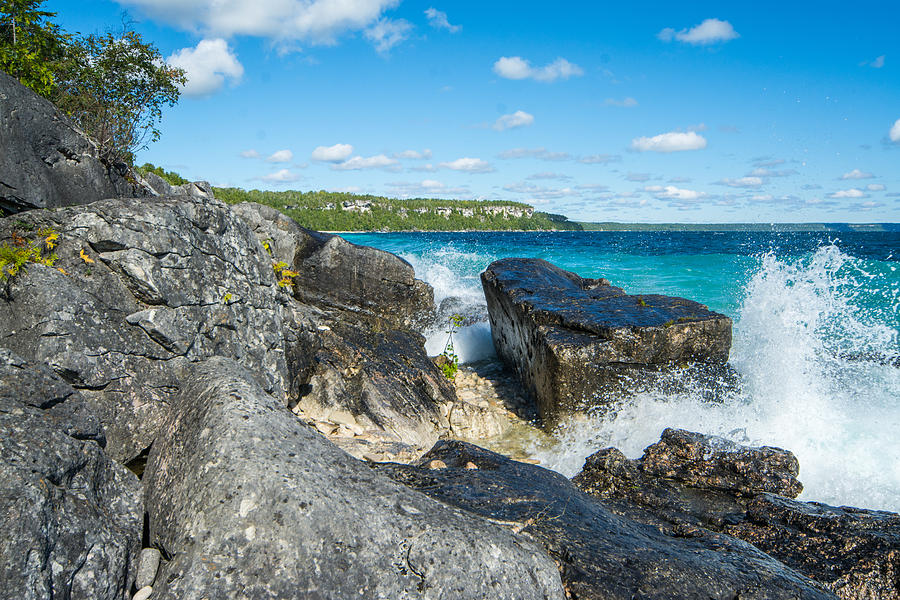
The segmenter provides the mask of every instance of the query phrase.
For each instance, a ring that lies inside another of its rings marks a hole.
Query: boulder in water
[[[601,279],[585,279],[539,259],[509,258],[493,262],[481,276],[488,307],[494,344],[499,357],[515,369],[526,388],[536,401],[545,426],[554,426],[564,415],[608,404],[635,380],[655,371],[675,365],[699,363],[721,366],[727,361],[731,343],[731,319],[691,300],[661,295],[631,295]]]
[[[792,499],[802,489],[796,478],[798,466],[792,453],[775,448],[745,448],[719,437],[667,429],[659,442],[647,448],[642,459],[630,460],[614,448],[603,449],[587,458],[583,470],[572,480],[580,489],[595,496],[616,513],[646,523],[672,535],[704,536],[711,530],[744,540],[813,580],[823,584],[844,599],[900,599],[900,514],[800,502]]]

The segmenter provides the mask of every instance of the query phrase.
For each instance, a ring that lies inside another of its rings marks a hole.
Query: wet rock
[[[273,208],[253,203],[243,203],[233,207],[234,211],[248,223],[261,242],[268,244],[275,259],[287,263],[293,271],[300,273],[293,287],[294,297],[305,303],[331,307],[379,317],[395,328],[413,329],[434,312],[433,291],[429,285],[415,278],[415,272],[411,265],[396,255],[370,247],[353,244],[338,236],[307,230]]]
[[[557,563],[568,597],[584,599],[681,598],[833,598],[833,594],[745,542],[706,530],[689,536],[669,533],[612,513],[596,500],[578,490],[561,474],[516,461],[463,442],[440,442],[415,465],[373,464],[375,470],[441,501],[504,525],[517,534],[540,542]],[[434,471],[428,466],[437,459],[448,466]]]
[[[105,456],[97,442],[96,419],[84,414],[83,405],[74,411],[72,405],[79,403],[78,394],[45,369],[28,363],[2,350],[0,364],[0,532],[0,597],[12,600],[43,600],[50,598],[121,600],[131,588],[133,563],[140,546],[143,513],[141,486],[134,474]]]
[[[106,198],[141,195],[141,188],[126,180],[127,166],[119,170],[100,162],[96,145],[50,102],[20,84],[6,73],[0,72],[0,215],[38,208],[50,208],[85,204]]]
[[[828,587],[844,600],[900,598],[900,514],[800,502],[784,496],[795,496],[802,488],[796,480],[796,461],[791,453],[774,448],[743,448],[721,438],[676,430],[665,430],[661,441],[647,449],[643,458],[631,461],[614,448],[601,450],[588,458],[582,471],[572,480],[579,488],[599,498],[609,509],[672,534],[704,536],[711,531],[727,534],[750,543],[804,575]]]
[[[161,569],[152,596],[161,600],[244,597],[249,599],[278,598],[485,598],[563,598],[558,574],[552,561],[532,543],[490,523],[444,505],[381,476],[324,440],[294,417],[279,401],[266,394],[251,375],[234,361],[213,358],[184,374],[190,379],[176,400],[151,454],[144,480],[152,540],[174,558]]]
[[[641,469],[646,475],[676,480],[689,486],[728,491],[746,495],[770,492],[794,499],[802,490],[802,484],[798,481],[799,463],[791,452],[775,447],[750,447],[741,445],[720,437],[701,434],[678,429],[668,428],[663,431],[660,441],[647,448],[640,462]]]
[[[104,200],[87,206],[50,211],[31,211],[0,220],[0,244],[20,238],[37,241],[40,230],[57,232],[55,265],[30,264],[0,291],[0,344],[29,360],[44,363],[80,392],[105,425],[109,456],[125,463],[150,445],[171,399],[179,391],[174,367],[215,355],[233,357],[254,370],[269,391],[286,401],[287,379],[282,312],[291,298],[277,286],[270,259],[245,223],[220,202],[181,198]]]
[[[731,342],[731,319],[695,302],[681,298],[656,295],[628,295],[605,280],[584,279],[542,260],[509,258],[492,263],[481,276],[488,306],[494,343],[498,356],[515,369],[530,395],[535,399],[546,426],[551,427],[567,414],[605,405],[609,392],[619,392],[656,371],[678,364],[705,363],[721,368],[727,360]]]

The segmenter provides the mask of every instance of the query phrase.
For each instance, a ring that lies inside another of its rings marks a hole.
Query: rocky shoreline
[[[797,461],[787,450],[738,446],[719,438],[671,429],[637,461],[609,448],[592,456],[573,480],[535,464],[527,449],[561,413],[602,408],[606,388],[624,369],[650,376],[682,362],[724,364],[731,321],[681,299],[629,296],[604,282],[583,280],[546,264],[506,263],[532,279],[506,280],[495,262],[485,279],[498,353],[513,369],[491,361],[463,367],[451,383],[426,354],[419,328],[435,316],[432,289],[399,257],[304,228],[273,209],[253,203],[227,207],[199,183],[173,189],[151,179],[127,181],[98,162],[92,145],[47,103],[0,75],[0,204],[9,215],[0,219],[0,488],[0,599],[98,600],[350,598],[497,599],[560,598],[900,598],[900,515],[797,501]],[[599,387],[589,394],[564,392],[575,376]],[[585,349],[603,349],[600,372]],[[554,361],[550,370],[528,360],[539,354]]]

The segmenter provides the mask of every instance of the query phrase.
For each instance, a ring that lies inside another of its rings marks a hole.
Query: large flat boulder
[[[142,195],[142,189],[126,179],[124,173],[100,161],[96,146],[62,113],[52,103],[36,94],[5,73],[0,72],[0,215],[14,213],[35,208],[50,208],[85,204],[106,198]]]
[[[232,360],[213,358],[184,372],[189,381],[176,399],[150,455],[144,478],[152,541],[174,558],[161,569],[152,597],[161,600],[199,600],[203,598],[288,599],[325,598],[496,599],[564,598],[555,563],[530,541],[483,520],[440,503],[381,476],[332,445],[301,422],[276,399],[265,393],[251,374]]]
[[[647,448],[642,458],[631,461],[614,448],[602,449],[588,458],[582,471],[572,480],[580,489],[591,494],[616,513],[676,535],[703,536],[712,531],[742,539],[826,587],[845,600],[897,600],[900,596],[900,515],[884,512],[793,500],[802,487],[796,478],[798,463],[790,452],[772,447],[750,448],[717,437],[667,428],[658,442]]]
[[[513,367],[536,403],[545,426],[552,427],[565,415],[607,404],[636,380],[670,366],[699,363],[722,365],[727,361],[731,343],[731,319],[691,300],[661,295],[629,295],[605,280],[585,279],[540,259],[509,258],[493,262],[481,276],[488,307],[494,344],[500,358]]]
[[[0,532],[0,598],[12,600],[44,600],[51,597],[78,600],[121,600],[130,592],[136,555],[140,548],[143,520],[142,490],[136,477],[126,468],[110,460],[101,449],[102,434],[95,416],[89,413],[78,393],[45,368],[0,348]]]
[[[379,464],[372,468],[439,500],[501,524],[542,544],[557,562],[568,597],[584,600],[702,598],[731,599],[815,599],[835,598],[829,591],[747,543],[732,537],[709,531],[688,535],[667,531],[613,513],[594,498],[578,490],[565,476],[537,466],[519,462],[463,442],[441,441],[415,465]]]
[[[59,256],[52,266],[30,263],[0,286],[0,344],[28,359],[44,363],[75,388],[94,409],[105,428],[109,456],[127,462],[150,446],[169,404],[180,388],[175,367],[216,355],[233,357],[258,373],[268,390],[287,404],[288,377],[284,351],[283,312],[291,297],[277,286],[270,258],[245,223],[220,202],[183,197],[100,201],[87,206],[49,211],[28,211],[0,220],[0,244],[42,247],[45,258],[51,256],[45,239],[55,235],[53,253]]]

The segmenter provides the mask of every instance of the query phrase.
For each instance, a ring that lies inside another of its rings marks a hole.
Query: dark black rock
[[[584,279],[542,260],[510,258],[493,262],[481,276],[488,306],[495,348],[502,359],[516,370],[526,388],[535,399],[546,426],[552,426],[564,415],[610,403],[607,397],[618,397],[630,382],[654,371],[676,364],[705,363],[722,367],[727,360],[731,342],[731,320],[694,301],[661,295],[628,295],[605,280]]]
[[[554,563],[535,545],[497,526],[441,504],[381,476],[332,445],[298,421],[281,403],[264,392],[249,373],[233,361],[215,358],[184,372],[189,381],[176,399],[159,439],[153,446],[144,479],[152,539],[173,559],[162,567],[154,587],[153,599],[245,598],[249,600],[303,598],[376,598],[515,599],[564,597]]]
[[[130,182],[116,169],[104,164],[99,160],[96,145],[88,139],[51,103],[20,84],[7,74],[0,72],[0,215],[36,208],[49,208],[85,204],[106,198],[142,195],[142,189]]]
[[[580,489],[597,497],[612,511],[674,534],[703,536],[713,531],[730,535],[748,542],[808,577],[828,587],[844,600],[900,598],[900,514],[800,502],[770,492],[794,496],[802,489],[796,478],[796,459],[788,452],[774,448],[744,448],[718,437],[667,429],[661,441],[648,448],[643,458],[631,461],[614,448],[601,450],[588,458],[582,471],[572,480]]]
[[[12,600],[45,600],[51,598],[79,600],[122,600],[130,590],[136,556],[140,548],[143,519],[142,492],[137,478],[124,467],[107,458],[93,438],[103,439],[95,418],[86,411],[77,394],[45,368],[25,362],[5,350],[0,350],[0,532],[0,598]]]
[[[178,392],[179,383],[174,374],[175,366],[214,355],[231,356],[254,370],[269,389],[286,403],[287,380],[282,319],[290,295],[277,287],[270,259],[244,222],[219,202],[184,198],[158,198],[150,202],[140,199],[111,200],[54,211],[30,211],[0,220],[0,243],[14,244],[15,236],[40,242],[38,231],[50,228],[59,234],[54,251],[60,256],[53,267],[32,263],[0,289],[0,343],[27,359],[47,364],[91,404],[105,427],[110,457],[125,462],[135,457],[151,444],[171,398]]]
[[[684,598],[834,598],[829,592],[745,542],[709,531],[686,535],[668,532],[615,515],[591,497],[579,491],[563,475],[532,465],[517,462],[463,442],[440,442],[415,465],[378,464],[373,468],[434,498],[510,527],[513,531],[542,543],[558,564],[566,591],[574,599]]]

